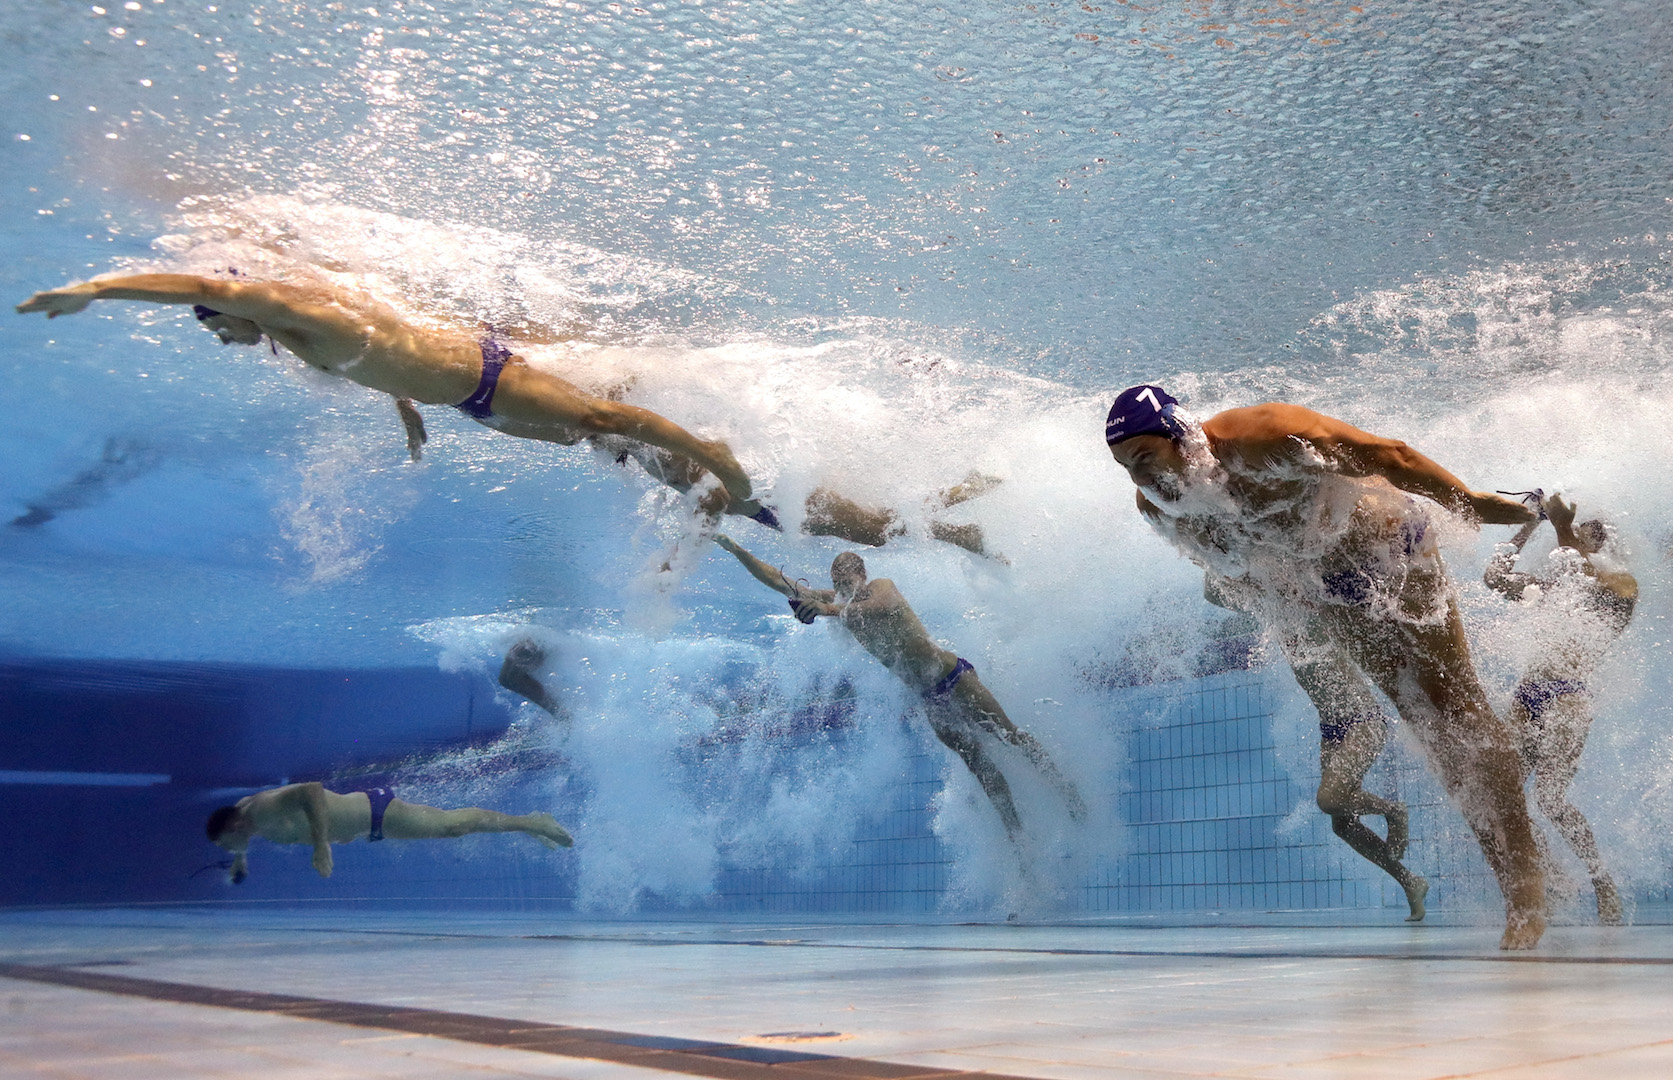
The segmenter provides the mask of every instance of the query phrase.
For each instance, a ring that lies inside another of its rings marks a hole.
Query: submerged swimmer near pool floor
[[[365,837],[369,840],[457,838],[478,833],[521,832],[552,848],[573,846],[573,839],[549,814],[538,812],[517,816],[474,807],[445,809],[399,800],[388,786],[341,794],[326,790],[319,782],[291,784],[259,792],[213,812],[205,825],[208,839],[235,855],[229,874],[236,885],[247,877],[247,852],[251,840],[258,837],[277,844],[312,844],[312,865],[321,877],[330,877],[334,867],[331,845]]]

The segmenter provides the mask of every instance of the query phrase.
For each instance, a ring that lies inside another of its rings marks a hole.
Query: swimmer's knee
[[[1334,818],[1347,813],[1348,798],[1346,793],[1335,787],[1320,786],[1316,794],[1316,805],[1320,811]]]

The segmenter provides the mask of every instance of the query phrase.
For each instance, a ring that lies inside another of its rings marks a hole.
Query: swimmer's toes
[[[1536,947],[1545,930],[1545,920],[1542,914],[1526,914],[1512,913],[1500,941],[1500,950],[1526,950]]]
[[[548,848],[567,847],[573,846],[573,838],[549,813],[537,812],[531,815],[541,831],[531,834]]]
[[[1425,900],[1430,884],[1423,878],[1417,876],[1406,890],[1410,913],[1405,920],[1409,922],[1420,922],[1425,918],[1426,912]]]

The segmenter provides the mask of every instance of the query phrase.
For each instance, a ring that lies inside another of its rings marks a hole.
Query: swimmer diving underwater
[[[194,307],[200,322],[227,344],[259,345],[264,337],[283,346],[311,366],[395,397],[407,429],[409,448],[415,455],[425,436],[412,402],[450,405],[494,429],[520,437],[570,445],[585,439],[613,436],[664,450],[697,463],[720,480],[730,498],[748,507],[742,512],[760,512],[759,504],[750,503],[751,483],[728,446],[720,440],[703,440],[652,411],[590,394],[564,379],[532,367],[502,341],[456,327],[419,327],[378,301],[318,282],[294,283],[229,280],[182,274],[143,274],[97,280],[37,293],[15,307],[20,314],[43,312],[50,318],[81,312],[95,300],[128,300]]]

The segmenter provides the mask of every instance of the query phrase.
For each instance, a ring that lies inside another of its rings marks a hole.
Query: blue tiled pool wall
[[[1179,913],[1405,907],[1404,895],[1391,880],[1336,839],[1313,801],[1318,775],[1316,716],[1283,668],[1258,668],[1111,691],[1107,716],[1117,728],[1126,753],[1112,815],[1119,823],[1114,855],[1104,857],[1056,903],[1063,914],[1097,916]],[[948,893],[953,856],[935,829],[936,806],[948,768],[962,768],[949,752],[920,736],[906,776],[847,850],[813,874],[721,868],[713,906],[723,911],[929,914],[955,912],[960,899]],[[1472,838],[1413,750],[1395,737],[1367,779],[1368,789],[1408,801],[1412,816],[1411,866],[1432,881],[1434,905],[1494,910],[1498,893]]]
[[[25,872],[9,876],[1,902],[12,904],[143,901],[384,902],[567,908],[578,902],[575,859],[520,837],[483,836],[436,843],[355,844],[339,850],[334,878],[323,882],[311,870],[306,849],[257,845],[248,884],[228,886],[200,829],[207,809],[238,794],[225,785],[278,782],[240,764],[280,757],[316,766],[353,759],[389,762],[428,743],[446,752],[424,764],[357,776],[360,783],[394,781],[405,798],[445,805],[484,804],[513,812],[547,809],[588,836],[589,780],[546,734],[482,677],[431,673],[309,673],[302,693],[197,672],[188,681],[129,671],[76,678],[101,690],[73,718],[57,713],[36,719],[58,732],[72,719],[90,737],[71,759],[51,739],[27,737],[15,691],[7,700],[16,717],[0,768],[171,772],[169,784],[130,788],[0,784],[0,812],[32,826],[6,836],[4,862]],[[1274,665],[1108,690],[1105,717],[1119,740],[1121,766],[1106,817],[1120,823],[1085,839],[1101,853],[1048,902],[1058,914],[1094,917],[1168,913],[1403,908],[1404,898],[1388,878],[1337,840],[1312,802],[1318,773],[1316,716],[1284,667]],[[960,884],[959,851],[936,828],[948,776],[973,790],[957,759],[930,736],[920,716],[899,717],[899,767],[846,838],[777,865],[757,851],[738,859],[722,843],[708,888],[636,895],[634,910],[732,913],[937,916],[969,911],[974,899]],[[1413,818],[1409,866],[1430,879],[1435,908],[1497,910],[1497,892],[1469,832],[1410,746],[1396,736],[1366,782],[1370,790],[1407,801]],[[841,725],[780,733],[773,759],[790,764],[820,752],[840,755],[859,730]],[[695,789],[725,781],[726,757],[705,752],[688,755],[684,782]],[[1583,917],[1591,895],[1582,887],[1570,899],[1570,914]],[[423,683],[424,716],[412,713],[414,679]],[[750,789],[730,783],[724,798],[749,801]],[[1636,899],[1665,903],[1665,885]],[[358,779],[340,772],[333,787],[351,789]],[[279,697],[288,703],[283,724],[271,714]],[[18,678],[38,687],[39,671]]]
[[[1317,715],[1285,669],[1276,665],[1119,690],[1113,711],[1126,734],[1127,763],[1120,794],[1120,816],[1132,834],[1132,848],[1108,880],[1087,885],[1086,910],[1111,913],[1293,910],[1406,906],[1404,895],[1391,879],[1339,841],[1313,800],[1319,776]],[[1395,735],[1366,779],[1367,790],[1407,802],[1412,817],[1408,866],[1431,880],[1432,904],[1469,908],[1497,904],[1497,891],[1469,831],[1426,770],[1416,750]],[[1383,821],[1372,817],[1367,824],[1381,832]]]

